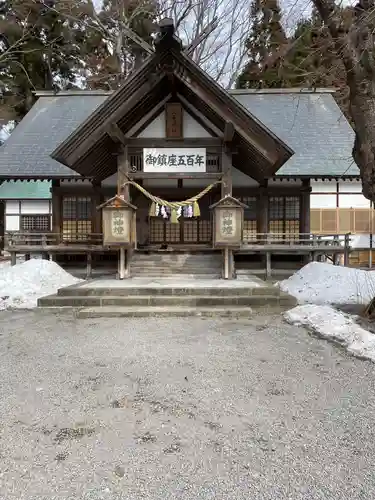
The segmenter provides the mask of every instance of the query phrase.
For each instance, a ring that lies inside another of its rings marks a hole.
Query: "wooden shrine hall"
[[[285,165],[294,160],[295,150],[258,119],[241,101],[242,96],[226,91],[195,64],[174,32],[173,24],[167,19],[162,22],[153,50],[143,64],[130,75],[121,88],[114,92],[93,91],[49,93],[37,93],[40,98],[15,131],[15,136],[33,127],[35,140],[50,141],[45,148],[45,161],[40,157],[29,167],[16,167],[8,175],[2,171],[2,163],[15,161],[17,140],[11,137],[0,153],[0,179],[26,181],[46,178],[52,181],[52,219],[50,231],[15,232],[7,235],[5,248],[13,254],[40,251],[60,259],[68,255],[85,254],[91,271],[91,261],[117,255],[119,246],[113,245],[106,239],[103,209],[121,207],[120,199],[135,209],[131,225],[131,242],[124,249],[125,275],[130,275],[130,264],[138,252],[215,252],[223,256],[223,277],[235,277],[234,254],[255,255],[266,260],[269,268],[272,253],[313,257],[329,250],[334,255],[349,252],[348,243],[344,236],[334,235],[328,241],[310,234],[310,178],[322,176],[341,177],[341,172],[301,174],[295,169],[290,173],[279,175]],[[219,244],[218,225],[215,221],[215,209],[222,200],[231,200],[241,214],[235,217],[241,241]],[[49,114],[51,120],[48,125],[40,122]]]

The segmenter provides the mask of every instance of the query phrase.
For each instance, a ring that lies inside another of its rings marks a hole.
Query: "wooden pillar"
[[[86,270],[86,279],[90,279],[92,274],[92,255],[91,253],[87,253]]]
[[[102,211],[96,208],[102,203],[101,182],[93,181],[92,186],[93,192],[92,190],[91,204],[92,208],[91,219],[91,231],[95,236],[92,237],[92,242],[89,243],[97,244],[101,244],[103,239],[99,236],[102,232]],[[92,265],[93,257],[91,253],[87,253],[86,272],[86,278],[89,279],[92,273]]]
[[[57,235],[57,240],[56,244],[60,242],[61,233],[62,229],[62,202],[61,195],[58,188],[60,187],[60,180],[52,180],[51,194],[52,200],[52,232]]]
[[[305,244],[308,244],[308,241],[311,229],[310,224],[310,196],[311,192],[310,181],[309,179],[305,179],[302,181],[302,185],[300,197],[300,220],[299,227],[300,239],[305,241]],[[304,264],[308,264],[309,260],[306,256],[303,260]]]
[[[130,169],[128,157],[128,147],[123,145],[123,150],[118,156],[118,174],[117,172],[118,180],[117,178],[118,186],[118,194],[123,195],[125,200],[130,202],[130,186],[121,187],[127,179],[127,175]],[[119,250],[118,271],[118,278],[121,279],[130,278],[130,272],[131,250],[122,249]]]
[[[306,234],[310,234],[311,229],[310,226],[310,196],[311,192],[310,181],[309,179],[302,181],[302,186],[300,198],[300,226],[299,231],[301,235],[301,238],[305,239],[307,238]]]
[[[344,245],[344,266],[348,266],[349,264],[350,246],[350,233],[346,233],[348,234],[345,234]],[[370,254],[371,252],[371,247],[370,249]]]
[[[228,195],[232,196],[232,153],[226,145],[223,145],[222,150],[221,162],[222,172],[221,197]],[[233,279],[235,274],[234,258],[233,254],[233,250],[227,249],[222,252],[223,258],[223,270],[222,274],[225,279]]]
[[[92,198],[92,228],[91,232],[97,234],[102,232],[102,221],[101,223],[102,214],[101,210],[96,209],[102,203],[101,184],[102,183],[93,181],[92,184],[93,191]]]
[[[262,234],[262,235],[257,237],[262,241],[266,241],[267,238],[263,236],[268,233],[268,180],[265,179],[259,186],[259,192],[257,200],[257,233]]]
[[[264,181],[259,185],[256,210],[257,211],[256,215],[257,233],[256,238],[257,242],[263,244],[263,245],[267,244],[267,234],[269,230],[269,223],[268,216],[269,212],[268,185],[268,180],[264,178]],[[271,261],[271,254],[267,253],[266,255],[260,254],[261,263],[265,268],[266,273],[266,277],[268,277],[269,268]]]

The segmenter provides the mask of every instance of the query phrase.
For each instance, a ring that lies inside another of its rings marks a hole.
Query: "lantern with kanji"
[[[98,209],[102,209],[103,231],[103,245],[108,246],[113,246],[127,248],[133,247],[135,243],[135,215],[136,207],[130,203],[126,201],[120,196],[116,195],[98,207]]]
[[[228,194],[216,203],[210,206],[213,217],[213,245],[217,248],[237,248],[241,246],[243,235],[243,230],[244,210],[247,206]]]

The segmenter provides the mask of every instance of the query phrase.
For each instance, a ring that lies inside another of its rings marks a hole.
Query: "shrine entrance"
[[[178,217],[178,224],[171,222],[171,211],[167,207],[157,206],[156,215],[148,217],[148,242],[150,246],[159,245],[182,245],[186,246],[193,245],[212,245],[212,227],[211,214],[208,207],[218,199],[216,193],[212,193],[205,196],[199,203],[201,214],[199,217],[193,217],[193,206],[191,205],[179,210]],[[186,198],[183,194],[181,198],[173,197],[175,198],[168,201],[179,201]]]

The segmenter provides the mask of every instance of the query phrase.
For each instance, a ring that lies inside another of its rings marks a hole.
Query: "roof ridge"
[[[330,94],[334,93],[338,90],[334,88],[314,88],[316,89],[308,88],[291,87],[289,88],[278,88],[256,89],[231,89],[227,92],[234,95],[247,94],[319,94],[326,93]]]

